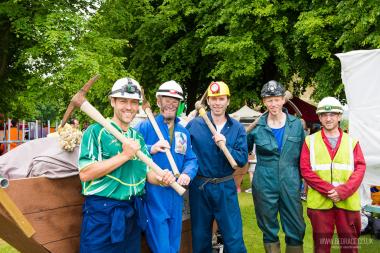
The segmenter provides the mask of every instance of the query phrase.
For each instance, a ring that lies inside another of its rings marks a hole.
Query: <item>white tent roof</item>
[[[256,118],[260,116],[261,114],[261,113],[256,111],[252,109],[246,105],[245,105],[238,110],[230,114],[231,117],[236,118],[240,118],[238,119],[245,118]]]

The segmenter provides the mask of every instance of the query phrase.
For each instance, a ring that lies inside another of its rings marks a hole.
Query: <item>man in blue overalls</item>
[[[225,142],[227,148],[239,167],[243,167],[247,162],[248,158],[248,154],[245,129],[240,123],[229,117],[226,111],[230,101],[230,94],[228,86],[223,82],[219,81],[217,82],[212,82],[208,88],[207,101],[211,111],[207,115],[217,130],[217,134],[214,137],[202,118],[198,117],[188,123],[187,128],[190,131],[193,148],[197,156],[199,164],[198,173],[191,185],[189,190],[192,233],[192,245],[194,253],[208,253],[212,251],[212,224],[214,219],[216,220],[224,242],[224,251],[230,253],[242,253],[246,252],[242,234],[242,223],[239,205],[237,195],[237,190],[233,177],[234,170],[230,165],[223,153],[215,143],[221,141]]]
[[[189,134],[186,128],[179,124],[179,118],[175,117],[180,102],[183,98],[183,91],[179,84],[174,81],[169,81],[162,84],[156,93],[157,103],[160,109],[160,113],[155,119],[165,139],[160,141],[149,119],[136,126],[138,130],[143,136],[154,161],[162,168],[166,168],[171,169],[169,161],[165,154],[165,149],[169,149],[181,174],[176,181],[182,185],[188,185],[196,174],[198,167],[197,159],[191,147],[191,143]],[[158,186],[147,183],[147,202],[148,226],[146,232],[147,241],[150,248],[154,253],[175,253],[179,252],[180,248],[182,221],[183,198],[171,188]]]

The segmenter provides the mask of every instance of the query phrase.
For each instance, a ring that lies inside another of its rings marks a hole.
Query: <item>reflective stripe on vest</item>
[[[328,150],[323,140],[321,131],[306,137],[306,143],[310,151],[310,162],[312,170],[323,180],[330,183],[335,187],[347,182],[354,170],[354,163],[353,150],[357,142],[345,133],[344,132],[338,149],[333,160],[332,161]],[[334,205],[332,200],[326,197],[310,187],[308,187],[308,193],[307,204],[308,208],[317,209],[331,209]],[[355,193],[345,200],[335,203],[336,207],[348,210],[356,211],[360,210],[360,200],[358,192],[357,190]]]

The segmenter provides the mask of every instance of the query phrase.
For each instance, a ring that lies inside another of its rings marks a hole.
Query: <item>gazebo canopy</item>
[[[261,114],[261,113],[254,110],[249,107],[250,106],[245,105],[238,110],[230,114],[231,117],[241,120],[242,119],[248,120],[252,120],[260,116]]]
[[[308,103],[301,99],[297,97],[293,97],[291,100],[298,108],[301,112],[302,114],[302,118],[307,122],[311,123],[315,123],[319,122],[319,119],[316,113],[316,109],[318,109],[313,105]],[[290,114],[295,114],[295,112],[293,108],[287,103],[283,106],[286,108],[287,108]]]

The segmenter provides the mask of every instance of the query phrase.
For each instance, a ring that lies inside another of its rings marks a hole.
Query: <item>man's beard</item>
[[[165,106],[161,107],[162,112],[165,114],[164,119],[165,117],[165,121],[169,121],[174,120],[176,116],[176,112],[178,108],[172,108],[168,106]],[[169,110],[172,111],[170,110],[175,109],[174,112],[164,113]]]

